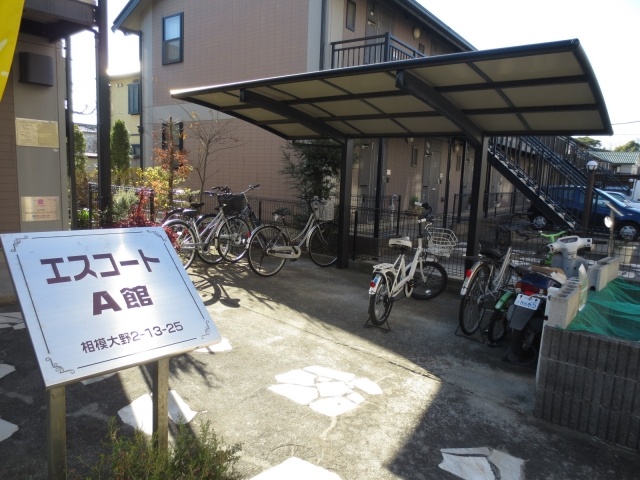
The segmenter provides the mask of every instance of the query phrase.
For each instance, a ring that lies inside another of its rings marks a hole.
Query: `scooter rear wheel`
[[[506,333],[507,329],[507,324],[506,309],[501,309],[495,311],[491,318],[487,328],[487,335],[489,343],[495,345],[499,344],[504,337]]]
[[[511,341],[507,359],[512,363],[520,365],[530,365],[537,361],[538,353],[534,345],[535,337],[535,331],[529,322],[522,330],[517,330],[513,329],[511,332]]]

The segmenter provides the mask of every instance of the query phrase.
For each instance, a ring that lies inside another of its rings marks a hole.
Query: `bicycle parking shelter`
[[[351,206],[351,183],[354,141],[363,138],[459,137],[475,148],[471,196],[480,199],[487,170],[488,137],[506,135],[611,135],[613,131],[597,78],[578,39],[538,44],[450,54],[407,60],[297,74],[264,79],[171,91],[172,97],[194,103],[246,121],[288,140],[332,139],[342,146],[340,189],[338,268],[347,268],[348,262],[349,214]],[[478,228],[482,213],[482,202],[475,201],[471,210],[467,255],[472,256],[478,253]],[[378,196],[381,189],[382,176],[379,165],[377,183]]]

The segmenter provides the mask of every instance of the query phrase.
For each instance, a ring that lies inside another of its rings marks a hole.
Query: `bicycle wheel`
[[[193,231],[192,227],[187,223],[181,220],[176,219],[166,222],[163,226],[167,232],[168,236],[176,250],[176,252],[182,263],[185,269],[189,268],[193,262],[196,254],[196,248],[195,244],[197,237],[197,233]]]
[[[203,246],[197,250],[198,257],[204,262],[208,264],[213,265],[220,263],[223,259],[218,250],[215,244],[215,227],[211,224],[218,215],[216,214],[205,214],[196,219],[196,226]]]
[[[481,320],[485,310],[481,303],[484,299],[484,295],[488,289],[489,283],[490,267],[486,264],[481,264],[475,271],[472,278],[470,279],[466,294],[461,299],[459,311],[459,326],[462,332],[466,335],[471,335],[476,332],[480,325]]]
[[[232,263],[236,263],[246,255],[247,247],[247,243],[251,233],[250,227],[246,221],[239,217],[228,219],[220,226],[216,236],[216,245],[219,253],[225,261]]]
[[[326,267],[334,264],[337,260],[338,238],[338,225],[332,222],[326,222],[317,224],[309,240],[308,247],[309,255],[312,261],[317,265],[321,267]]]
[[[446,287],[448,280],[448,276],[446,271],[442,265],[434,261],[424,261],[422,264],[422,271],[420,271],[420,264],[416,269],[413,278],[414,287],[410,297],[422,300],[429,300],[434,298],[441,294]]]
[[[388,319],[393,305],[393,301],[390,294],[389,287],[386,276],[382,275],[374,294],[369,294],[369,306],[368,310],[369,320],[374,326],[380,326]],[[388,275],[391,276],[390,272]]]
[[[211,222],[215,220],[218,216],[218,214],[211,213],[207,213],[202,215],[197,218],[195,222],[198,231],[201,235],[209,226]]]
[[[255,273],[261,276],[266,277],[274,275],[280,271],[287,260],[273,255],[273,247],[281,247],[289,245],[289,240],[284,232],[278,227],[271,225],[263,225],[255,230],[251,235],[248,250],[248,259],[250,267]]]

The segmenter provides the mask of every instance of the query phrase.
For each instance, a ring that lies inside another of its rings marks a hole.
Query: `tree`
[[[130,167],[130,138],[124,122],[121,120],[116,120],[111,131],[110,144],[110,148],[112,167],[112,172],[116,181],[121,184],[126,183],[128,171]]]
[[[86,142],[84,136],[76,123],[73,125],[74,131],[74,156],[76,172],[77,170],[85,171],[86,167]]]
[[[215,162],[219,158],[223,151],[239,147],[243,145],[239,137],[234,134],[231,123],[227,121],[219,121],[214,115],[214,111],[210,110],[210,119],[205,121],[201,120],[196,112],[187,112],[192,121],[187,124],[188,135],[197,141],[197,147],[195,151],[195,159],[191,158],[191,164],[198,177],[200,194],[200,201],[202,201],[203,192],[206,190],[207,183],[219,170],[215,168]]]
[[[575,140],[594,150],[603,150],[602,147],[601,141],[594,139],[590,137],[576,137]]]
[[[87,164],[86,147],[86,139],[76,123],[73,127],[74,143],[75,182],[76,196],[76,203],[79,208],[86,208],[89,204],[89,198],[88,175],[86,169]]]
[[[295,189],[300,199],[307,200],[317,197],[324,199],[336,194],[336,187],[339,176],[342,153],[342,149],[328,145],[327,141],[319,140],[310,140],[299,143],[289,143],[282,148],[282,157],[284,166],[281,172],[291,178],[287,183]]]
[[[617,152],[640,152],[640,143],[639,143],[635,141],[630,141],[625,144],[615,148],[614,151]]]

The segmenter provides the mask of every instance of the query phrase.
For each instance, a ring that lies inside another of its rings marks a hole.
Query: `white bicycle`
[[[381,326],[386,322],[390,314],[394,301],[401,299],[402,295],[419,299],[433,299],[442,293],[446,287],[448,279],[446,271],[439,261],[439,257],[448,257],[459,241],[452,230],[432,227],[431,207],[426,203],[415,202],[415,206],[420,206],[427,210],[427,215],[419,219],[419,227],[426,223],[424,232],[418,234],[418,246],[410,263],[405,263],[405,253],[413,248],[412,241],[407,237],[390,239],[389,243],[391,247],[400,249],[400,254],[394,263],[381,263],[373,267],[373,277],[370,283],[369,292],[369,321],[375,326]],[[423,236],[426,240],[427,246],[423,249]]]

